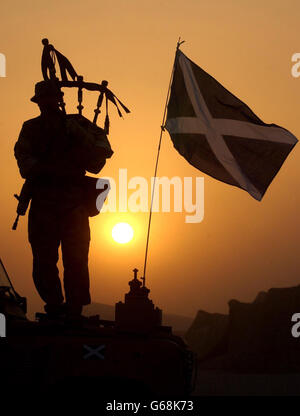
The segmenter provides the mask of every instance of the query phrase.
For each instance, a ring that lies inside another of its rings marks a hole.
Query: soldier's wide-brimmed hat
[[[59,99],[61,98],[63,94],[55,84],[54,85],[52,81],[41,81],[35,84],[35,94],[31,99],[32,102],[38,103],[42,98],[51,96],[56,98]]]

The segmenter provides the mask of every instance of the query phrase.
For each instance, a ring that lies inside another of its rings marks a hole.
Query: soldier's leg
[[[35,208],[33,203],[29,213],[28,228],[29,240],[31,244],[33,256],[33,278],[37,291],[45,303],[50,306],[60,305],[63,301],[62,289],[57,266],[58,256],[58,249],[60,241],[58,222],[57,218],[53,212]]]
[[[66,300],[67,304],[75,307],[85,305],[90,303],[89,280],[88,261],[88,257],[90,238],[90,232],[88,216],[84,207],[79,206],[71,211],[62,218],[62,230],[61,235],[62,253],[64,269],[64,284]]]

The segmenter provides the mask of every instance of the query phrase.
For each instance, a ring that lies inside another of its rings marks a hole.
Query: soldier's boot
[[[84,322],[85,318],[81,315],[83,307],[82,305],[74,304],[67,304],[65,322],[67,326],[72,327],[81,327]]]
[[[65,317],[67,313],[67,305],[66,303],[63,303],[59,304],[46,304],[44,307],[44,309],[49,319],[60,319]]]

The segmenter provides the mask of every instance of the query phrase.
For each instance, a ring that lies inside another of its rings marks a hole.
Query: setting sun
[[[112,236],[114,240],[115,241],[121,244],[124,244],[129,242],[133,238],[134,232],[132,227],[127,223],[118,223],[113,227],[112,232]]]

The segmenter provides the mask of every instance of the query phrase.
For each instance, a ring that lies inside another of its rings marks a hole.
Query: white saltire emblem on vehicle
[[[84,349],[88,352],[82,357],[85,359],[86,359],[90,358],[94,356],[100,359],[104,360],[104,355],[100,353],[105,347],[104,343],[103,345],[98,346],[96,347],[92,347],[87,345],[83,345]]]

